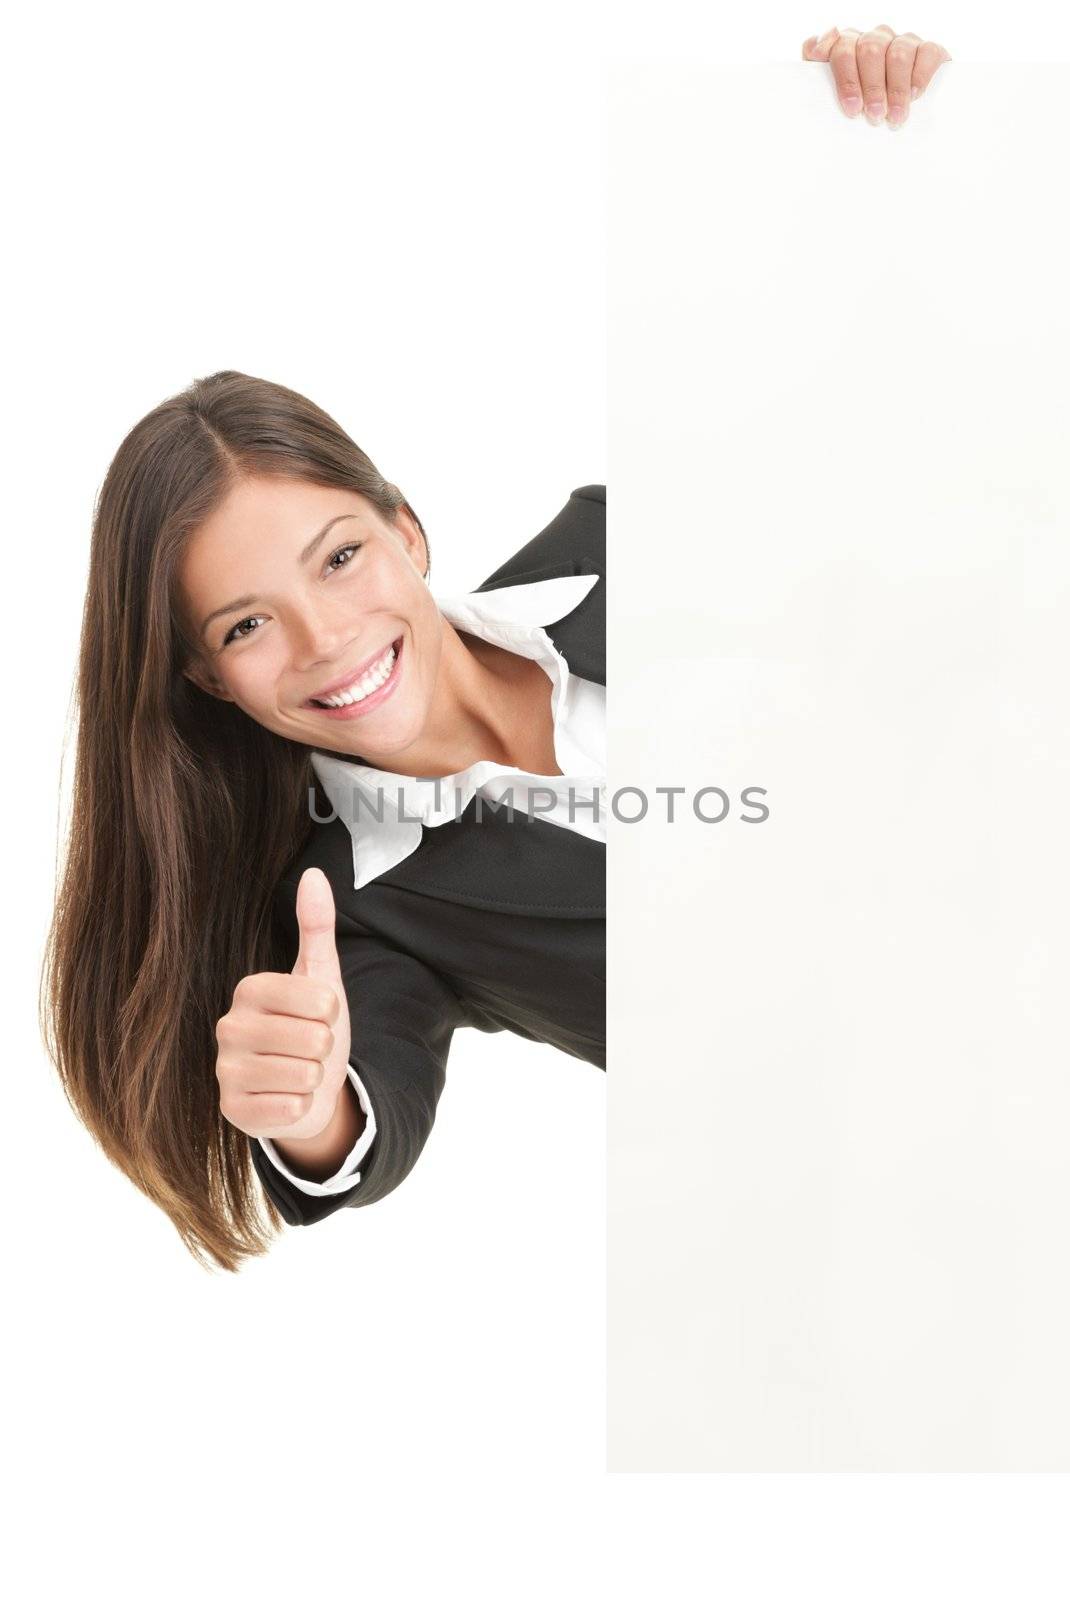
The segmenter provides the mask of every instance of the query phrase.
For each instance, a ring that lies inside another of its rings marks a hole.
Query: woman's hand
[[[952,59],[945,47],[923,40],[915,33],[896,35],[890,26],[882,25],[868,32],[833,29],[805,41],[801,50],[805,61],[831,62],[839,103],[848,117],[855,117],[864,106],[867,118],[875,125],[883,121],[892,129],[906,122],[911,100],[920,96],[942,64]]]
[[[328,878],[316,867],[302,873],[295,902],[301,939],[293,973],[261,972],[244,977],[236,987],[231,1008],[216,1024],[218,1055],[216,1073],[220,1088],[220,1109],[227,1120],[251,1137],[292,1140],[313,1139],[332,1123],[347,1073],[350,1050],[350,1017],[335,941],[335,908]]]

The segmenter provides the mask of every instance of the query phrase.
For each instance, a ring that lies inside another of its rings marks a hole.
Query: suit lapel
[[[496,813],[484,796],[476,795],[459,818],[433,828],[425,828],[419,849],[358,892],[358,896],[399,889],[497,912],[551,917],[560,916],[592,917],[605,916],[605,844],[515,808],[511,817],[503,804]]]

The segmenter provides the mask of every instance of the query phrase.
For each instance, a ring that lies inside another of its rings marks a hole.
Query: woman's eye
[[[328,567],[332,570],[338,570],[338,568],[332,568],[331,565],[338,556],[346,554],[348,552],[354,552],[361,547],[359,542],[341,547],[332,554],[327,563]],[[349,563],[347,562],[341,562],[341,566]]]
[[[233,626],[224,637],[223,642],[224,647],[228,644],[235,638],[240,638],[247,637],[250,635],[238,632],[248,623],[255,623],[260,620],[256,617],[251,617],[242,620]]]

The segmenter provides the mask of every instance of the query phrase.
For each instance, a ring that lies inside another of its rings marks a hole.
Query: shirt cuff
[[[336,1173],[319,1182],[295,1174],[287,1166],[275,1148],[272,1140],[262,1137],[257,1140],[274,1166],[300,1191],[309,1195],[329,1195],[341,1193],[353,1188],[360,1182],[359,1164],[367,1153],[375,1137],[377,1128],[373,1109],[365,1088],[354,1068],[349,1064],[347,1071],[366,1119],[364,1130]]]

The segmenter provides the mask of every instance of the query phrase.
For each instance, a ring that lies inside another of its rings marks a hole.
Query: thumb
[[[810,37],[804,42],[802,50],[803,59],[813,61],[829,62],[832,47],[839,35],[838,29],[833,28],[828,30],[823,35]]]
[[[307,868],[302,874],[297,890],[296,911],[300,937],[298,954],[293,969],[293,973],[333,981],[341,981],[341,975],[335,937],[335,908],[330,882],[320,868]]]

